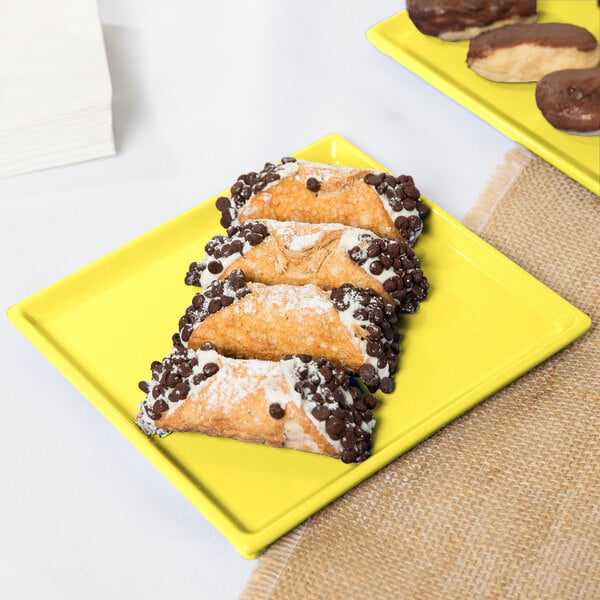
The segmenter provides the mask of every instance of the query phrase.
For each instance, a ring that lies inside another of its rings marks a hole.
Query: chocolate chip
[[[353,449],[346,449],[341,453],[340,457],[342,461],[346,464],[350,464],[351,463],[356,462],[357,456],[357,452]]]
[[[233,298],[230,296],[222,296],[220,299],[222,306],[225,307],[229,306],[234,303],[234,298]]]
[[[272,403],[269,407],[269,413],[271,417],[277,420],[283,418],[285,414],[285,410],[280,404],[276,403]]]
[[[229,244],[229,249],[226,255],[229,256],[233,254],[241,253],[243,249],[243,242],[239,239],[234,239],[236,240],[232,240],[230,246]]]
[[[207,268],[210,273],[216,275],[223,271],[223,266],[221,262],[215,261],[211,261],[207,264]]]
[[[420,218],[416,215],[412,215],[408,217],[408,226],[412,229],[418,229],[420,228],[422,223]]]
[[[139,389],[142,391],[147,394],[149,392],[150,388],[148,382],[144,381],[140,381],[138,384]]]
[[[382,263],[378,260],[374,260],[369,266],[369,271],[374,275],[379,275],[383,272],[384,268]]]
[[[203,373],[206,377],[210,377],[216,374],[219,370],[219,366],[215,363],[209,362],[204,365],[203,369]]]
[[[400,278],[395,277],[387,279],[384,283],[383,287],[385,291],[391,294],[393,292],[397,290],[398,286],[397,287],[397,282]]]
[[[259,244],[263,241],[263,236],[257,233],[250,233],[252,234],[248,235],[247,240],[251,246],[255,246]]]
[[[367,254],[370,258],[374,258],[381,254],[381,249],[379,245],[375,241],[368,246],[367,250]]]
[[[383,393],[387,394],[391,394],[394,389],[394,383],[390,377],[383,377],[379,386],[379,387]]]
[[[361,415],[362,418],[365,423],[369,423],[373,418],[373,414],[368,410],[365,411],[361,413]]]
[[[203,374],[199,373],[199,374],[194,375],[192,379],[192,382],[194,385],[198,385],[202,382],[206,380],[206,378]]]
[[[321,405],[319,406],[315,406],[311,412],[315,419],[319,421],[326,421],[329,417],[331,413],[327,407]]]
[[[326,431],[330,437],[334,440],[339,440],[344,429],[344,422],[337,417],[331,416],[327,421],[325,427]]]
[[[364,178],[365,183],[367,183],[367,184],[375,187],[381,184],[383,180],[383,176],[372,173],[368,173]]]
[[[222,303],[219,298],[215,298],[211,299],[208,305],[208,310],[209,314],[213,314],[219,311],[222,307]]]
[[[166,385],[172,388],[174,388],[177,384],[181,382],[181,378],[180,376],[176,374],[171,372],[166,375],[165,381]]]
[[[372,378],[372,379],[364,381],[365,385],[370,392],[375,392],[379,388],[380,382],[380,377],[376,376]]]
[[[189,392],[189,384],[185,381],[178,384],[177,385],[172,392],[169,397],[170,400],[176,402],[182,400],[186,398]]]
[[[371,311],[371,321],[376,324],[381,324],[384,320],[384,313],[378,306]]]
[[[327,383],[332,379],[332,371],[327,366],[323,366],[319,368],[319,371],[322,377],[324,382]]]
[[[356,436],[351,432],[353,431],[347,431],[342,437],[341,442],[342,446],[346,449],[353,449],[356,443]]]
[[[340,407],[338,407],[332,411],[332,414],[336,417],[342,420],[347,420],[352,417],[351,413],[348,411]]]
[[[218,208],[221,212],[230,208],[230,199],[224,196],[217,198],[216,204],[217,210]]]
[[[313,177],[309,177],[306,182],[306,186],[309,191],[316,193],[320,190],[321,185],[319,181],[315,178]]]
[[[406,196],[411,199],[416,200],[420,197],[420,193],[418,189],[413,185],[411,184],[407,184],[409,185],[404,185],[402,189]]]
[[[392,259],[388,256],[384,254],[382,254],[379,258],[384,269],[389,269],[392,265]]]
[[[159,415],[168,410],[168,405],[163,399],[156,401],[151,408],[152,412],[157,415]]]
[[[407,198],[404,202],[404,208],[409,211],[413,211],[416,207],[416,201],[410,198]]]
[[[366,309],[365,308],[361,308],[356,310],[353,314],[353,318],[360,321],[366,321],[369,319],[369,315]]]
[[[356,299],[362,306],[366,306],[370,305],[371,297],[367,291],[367,290],[355,288],[357,289],[356,298]],[[352,289],[350,285],[348,289]]]
[[[189,377],[192,373],[192,365],[188,362],[183,364],[182,364],[179,369],[180,375],[185,378]]]
[[[237,291],[245,286],[245,277],[244,273],[239,269],[235,269],[237,270],[232,271],[230,275],[228,276],[228,280],[232,288]]]
[[[231,194],[236,195],[240,193],[244,187],[244,183],[242,181],[238,180],[231,188]]]
[[[376,374],[376,369],[372,365],[368,363],[364,363],[359,369],[358,374],[364,381],[372,379]]]
[[[377,343],[372,341],[368,341],[366,347],[366,351],[369,356],[376,357],[380,356],[382,352],[382,347]]]
[[[401,215],[396,218],[394,222],[395,226],[399,229],[405,229],[408,225],[408,221],[407,217]]]

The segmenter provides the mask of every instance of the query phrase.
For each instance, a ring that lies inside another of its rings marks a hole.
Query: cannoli
[[[385,303],[373,290],[344,285],[327,292],[314,285],[295,286],[286,284],[269,286],[260,283],[246,282],[243,271],[234,270],[224,279],[213,282],[205,291],[196,295],[179,323],[179,331],[184,346],[194,349],[209,341],[215,344],[219,352],[232,357],[277,360],[288,354],[307,354],[328,359],[339,366],[357,372],[370,391],[381,390],[389,394],[393,388],[392,376],[396,372],[399,334],[396,329],[397,317],[393,305]]]
[[[543,115],[551,125],[560,130],[570,133],[582,135],[600,135],[600,67],[589,69],[577,69],[558,71],[547,75],[540,80],[536,87],[536,103]]]
[[[348,283],[361,288],[371,288],[389,303],[394,303],[402,313],[415,312],[419,302],[427,296],[428,283],[421,270],[419,261],[409,244],[381,238],[368,231],[335,224],[314,224],[265,220],[248,222],[228,229],[228,236],[217,235],[206,244],[204,261],[192,263],[185,279],[187,284],[206,288],[215,280],[224,278],[235,269],[241,269],[248,280],[272,285],[279,284],[303,285],[312,283],[326,290]]]
[[[139,384],[146,397],[136,418],[138,425],[149,435],[156,433],[163,436],[170,432],[199,432],[209,435],[296,449],[340,458],[345,463],[361,462],[370,455],[371,435],[375,422],[372,411],[377,401],[372,395],[365,395],[344,370],[323,359],[314,360],[309,356],[288,357],[278,362],[229,358],[218,353],[212,344],[206,343],[196,350],[183,347],[175,337],[176,346],[164,360],[151,363],[152,379]]]
[[[512,25],[484,33],[471,40],[466,62],[469,67],[483,77],[497,82],[535,82],[551,72],[568,69],[582,69],[596,67],[600,60],[600,48],[596,39],[587,29],[566,23],[536,23],[527,25]]]
[[[438,37],[447,41],[454,41],[471,39],[483,32],[511,24],[535,22],[537,18],[536,9],[536,0],[407,0],[406,4],[408,15],[418,30],[427,35]]]
[[[217,208],[222,212],[221,223],[225,228],[241,224],[248,220],[265,219],[314,223],[338,223],[371,231],[379,236],[413,244],[421,231],[423,218],[429,209],[420,199],[420,195],[411,177],[403,175],[398,177],[369,170],[306,162],[287,157],[278,165],[267,163],[261,171],[241,175],[231,189],[231,197],[222,196],[216,201]]]

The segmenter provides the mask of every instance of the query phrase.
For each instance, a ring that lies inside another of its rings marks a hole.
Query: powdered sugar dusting
[[[312,284],[298,286],[283,284],[268,286],[263,284],[250,282],[246,285],[250,291],[260,293],[264,302],[270,304],[280,307],[289,307],[290,310],[303,311],[312,311],[316,313],[324,313],[332,310],[332,305],[326,293],[316,286]],[[249,303],[239,302],[239,308],[245,310],[250,310]]]

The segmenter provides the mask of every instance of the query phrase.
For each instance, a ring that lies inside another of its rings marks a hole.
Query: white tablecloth
[[[514,143],[371,46],[365,35],[366,29],[403,8],[403,2],[349,0],[191,2],[100,0],[99,5],[112,81],[117,156],[0,180],[0,264],[4,275],[0,290],[0,305],[3,309],[227,187],[238,175],[294,151],[332,131],[338,132],[393,171],[411,173],[422,193],[459,218],[480,194],[488,178]],[[0,378],[2,382],[3,432],[0,443],[1,507],[0,564],[3,597],[59,599],[235,599],[249,577],[253,564],[239,557],[230,544],[3,317],[0,321]]]

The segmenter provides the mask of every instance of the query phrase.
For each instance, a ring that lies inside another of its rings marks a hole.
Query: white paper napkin
[[[114,154],[111,103],[112,91],[96,0],[0,0],[0,177]]]

